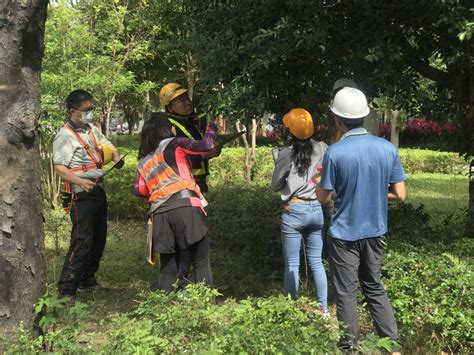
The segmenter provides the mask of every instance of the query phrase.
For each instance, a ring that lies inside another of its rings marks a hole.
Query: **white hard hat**
[[[345,87],[336,93],[336,94],[331,104],[330,109],[332,112],[338,116],[349,119],[357,119],[362,118],[368,115],[370,111],[368,105],[367,100],[363,92],[358,89],[350,87]]]
[[[340,78],[335,81],[333,88],[331,92],[331,97],[334,97],[337,92],[338,91],[343,88],[346,87],[359,88],[357,84],[351,79],[346,78],[342,77],[344,78]]]

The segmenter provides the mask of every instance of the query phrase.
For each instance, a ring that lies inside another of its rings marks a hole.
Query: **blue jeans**
[[[293,299],[296,299],[299,286],[299,273],[301,241],[303,237],[305,243],[307,256],[317,294],[316,298],[322,308],[327,309],[327,280],[326,273],[323,266],[322,259],[323,240],[322,235],[324,220],[322,207],[318,201],[309,201],[305,203],[289,203],[290,212],[284,211],[282,214],[282,221],[281,225],[283,250],[285,265],[285,273],[284,278],[285,294],[290,294]]]

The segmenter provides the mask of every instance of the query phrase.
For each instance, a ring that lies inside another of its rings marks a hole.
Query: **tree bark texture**
[[[20,322],[24,323],[25,329],[32,330],[34,321],[33,305],[44,292],[44,244],[40,171],[38,124],[40,112],[40,72],[43,53],[43,45],[47,0],[2,0],[0,7],[0,162],[1,170],[0,185],[0,335],[10,336],[15,333]]]
[[[390,139],[397,149],[399,148],[399,121],[400,111],[396,110],[390,110],[390,114],[391,120],[390,119],[391,125],[391,135]]]

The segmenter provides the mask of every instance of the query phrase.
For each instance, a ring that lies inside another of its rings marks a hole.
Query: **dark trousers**
[[[74,294],[81,283],[85,286],[95,284],[96,280],[94,274],[98,271],[100,262],[106,242],[107,228],[107,204],[105,192],[101,187],[97,187],[90,192],[81,192],[76,194],[70,212],[72,227],[70,246],[67,253],[58,285],[58,290],[60,294],[70,295]]]
[[[191,256],[189,249],[185,250],[180,251],[179,260],[178,277],[179,281],[178,282],[178,289],[184,289],[184,288],[189,280],[189,271],[192,265]]]
[[[362,239],[354,242],[345,241],[329,237],[329,262],[331,275],[334,286],[338,320],[343,323],[343,334],[340,344],[343,349],[357,349],[360,332],[357,309],[357,291],[359,283],[368,304],[369,310],[374,321],[377,333],[381,337],[388,337],[398,343],[398,330],[390,302],[381,282],[381,268],[386,241],[384,237]]]
[[[207,285],[212,286],[212,276],[210,266],[210,256],[209,258],[210,241],[208,235],[201,240],[192,245],[187,249],[178,251],[171,254],[164,254],[160,253],[160,271],[158,283],[158,289],[169,291],[173,291],[174,289],[173,285],[175,284],[178,278],[178,272],[180,265],[180,257],[183,251],[189,255],[195,274],[197,282],[203,282]]]

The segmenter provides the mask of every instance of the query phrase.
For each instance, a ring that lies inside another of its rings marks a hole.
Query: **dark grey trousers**
[[[360,332],[357,308],[357,292],[359,283],[367,301],[368,307],[374,321],[376,330],[381,338],[388,337],[399,343],[398,330],[390,302],[381,281],[381,268],[386,241],[384,237],[362,239],[354,242],[337,239],[329,237],[329,262],[331,275],[334,286],[338,320],[343,323],[342,327],[343,335],[339,343],[343,349],[357,349]]]

